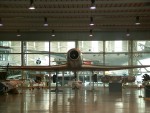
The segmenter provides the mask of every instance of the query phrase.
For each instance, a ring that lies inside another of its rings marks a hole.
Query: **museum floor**
[[[76,91],[71,89],[66,88],[62,91],[64,92],[59,92],[57,93],[49,91],[49,89],[36,89],[32,91],[27,89],[22,91],[23,92],[22,94],[12,95],[0,95],[0,113],[150,113],[150,100],[146,100],[143,98],[138,97],[140,96],[144,97],[144,93],[143,88],[141,91],[135,88],[131,88],[123,89],[122,93],[111,92],[111,94],[108,89],[109,88],[101,88],[98,90],[92,91],[84,90],[80,90]]]

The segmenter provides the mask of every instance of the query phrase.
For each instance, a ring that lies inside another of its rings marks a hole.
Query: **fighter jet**
[[[55,71],[53,72],[60,71],[75,71],[73,72],[82,70],[89,71],[104,71],[119,70],[128,69],[139,68],[143,68],[150,67],[150,65],[137,65],[133,66],[135,65],[121,66],[114,66],[100,65],[96,65],[88,64],[90,65],[84,64],[83,65],[81,52],[80,50],[76,48],[74,48],[70,49],[67,53],[67,63],[65,64],[60,65],[44,66],[9,66],[9,70],[24,70],[41,71]],[[5,69],[8,67],[4,67],[1,69]]]
[[[66,64],[57,65],[47,66],[10,66],[4,67],[1,69],[6,69],[8,68],[10,70],[25,70],[29,71],[27,70],[36,71],[51,71],[56,72],[56,77],[53,78],[57,80],[58,80],[57,72],[58,73],[60,71],[73,71],[74,73],[75,79],[75,81],[77,77],[76,72],[81,70],[90,71],[102,71],[119,70],[128,69],[139,68],[143,68],[150,67],[150,65],[138,65],[132,66],[134,65],[129,66],[131,65],[125,66],[114,66],[100,65],[84,64],[82,58],[82,54],[80,50],[76,48],[74,48],[70,49],[67,53],[67,60]],[[58,85],[56,81],[56,90],[58,89]],[[2,88],[0,89],[1,91],[2,89]]]

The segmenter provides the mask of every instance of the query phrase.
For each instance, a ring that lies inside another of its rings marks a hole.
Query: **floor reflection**
[[[31,91],[29,90],[24,90],[23,94],[15,95],[0,95],[0,113],[132,113],[148,113],[150,110],[150,101],[142,99],[144,98],[139,98],[138,93],[139,95],[139,90],[133,88],[131,89],[125,89],[120,93],[115,92],[111,93],[109,91],[107,88],[102,88],[96,91],[80,90],[65,89],[63,92],[54,93],[47,89],[43,89]]]

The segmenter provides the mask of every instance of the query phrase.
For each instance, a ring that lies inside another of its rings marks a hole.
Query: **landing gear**
[[[57,92],[55,93],[60,92],[64,91],[63,90],[59,90],[58,87],[58,76],[56,71],[56,75],[53,75],[54,79],[53,77],[53,82],[57,83],[56,84],[56,86],[54,90],[51,90],[51,92]]]

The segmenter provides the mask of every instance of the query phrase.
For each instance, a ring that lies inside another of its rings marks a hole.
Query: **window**
[[[108,52],[128,52],[128,41],[106,41],[105,44],[105,51]]]
[[[61,42],[57,41],[59,42],[55,41],[51,41],[53,42],[50,42],[50,50],[51,52],[55,52],[59,53],[66,52],[64,53],[68,52],[69,49],[74,48],[75,48],[75,42],[71,41],[67,42],[69,41],[59,41]]]
[[[103,41],[79,41],[79,48],[81,51],[82,52],[103,52]]]

